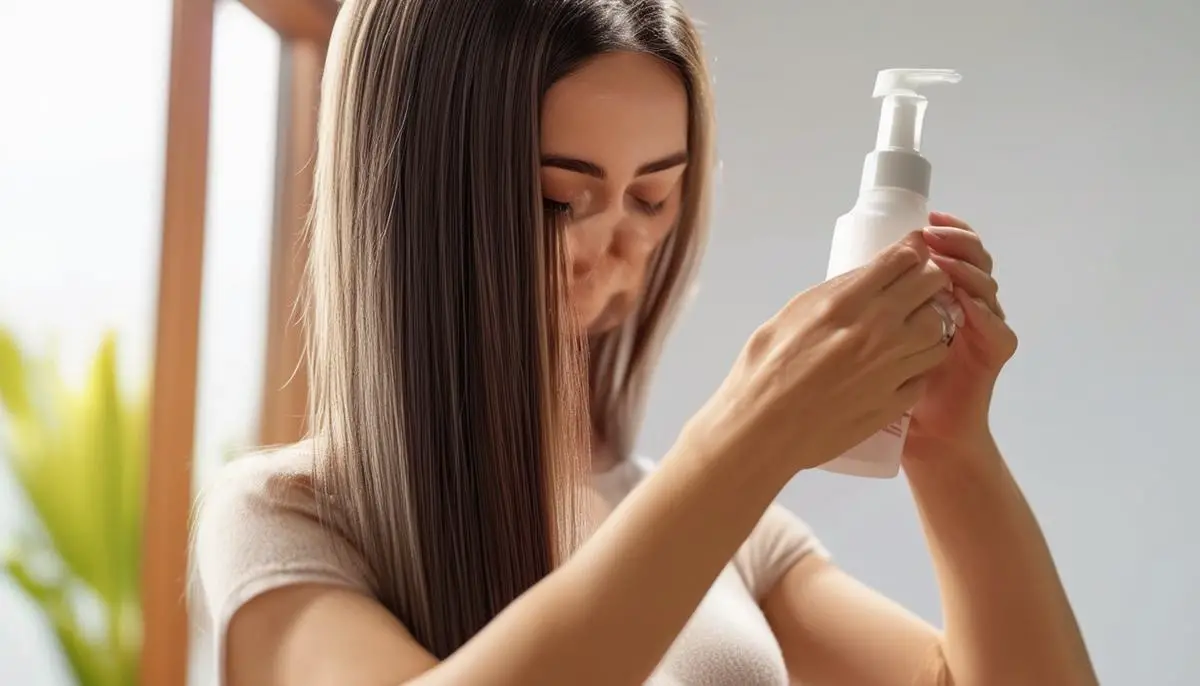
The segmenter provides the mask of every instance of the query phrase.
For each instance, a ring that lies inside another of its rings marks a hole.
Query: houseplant
[[[43,613],[79,686],[135,686],[142,638],[139,583],[146,446],[146,393],[125,394],[119,386],[115,335],[105,336],[92,360],[84,387],[75,389],[65,382],[54,359],[37,359],[23,352],[13,336],[0,328],[0,457],[7,462],[29,505],[28,523],[0,553],[3,569]]]

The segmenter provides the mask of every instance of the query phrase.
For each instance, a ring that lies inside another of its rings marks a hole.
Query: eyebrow
[[[547,166],[584,174],[600,179],[606,178],[607,174],[603,168],[592,162],[574,158],[559,156],[544,156],[541,161],[542,166]],[[688,160],[688,151],[680,151],[642,165],[636,171],[636,176],[642,176],[670,169],[685,164]]]

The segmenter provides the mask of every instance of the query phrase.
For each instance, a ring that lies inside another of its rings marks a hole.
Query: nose
[[[566,238],[572,277],[577,278],[586,278],[600,266],[606,258],[612,256],[622,218],[619,210],[607,209],[605,211],[566,227]]]
[[[582,226],[574,225],[566,229],[566,242],[571,276],[578,279],[587,277],[597,266],[603,254],[603,249],[590,234],[589,229]]]

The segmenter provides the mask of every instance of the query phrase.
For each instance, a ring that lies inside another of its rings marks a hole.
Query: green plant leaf
[[[148,451],[148,431],[147,392],[141,391],[134,395],[134,399],[125,403],[121,418],[126,440],[125,449],[119,469],[121,479],[118,499],[119,519],[117,525],[121,535],[116,552],[123,564],[120,579],[123,600],[127,603],[139,597],[141,585],[142,550]],[[140,622],[140,613],[136,614]]]
[[[54,584],[39,579],[29,570],[29,564],[26,560],[33,557],[28,548],[24,546],[8,551],[4,559],[4,570],[25,593],[36,603],[42,606],[50,606],[62,601],[64,594],[61,584]],[[24,550],[25,554],[20,553]]]
[[[121,402],[116,369],[115,342],[111,334],[105,337],[93,362],[88,384],[78,403],[81,442],[77,447],[78,468],[91,474],[88,495],[94,506],[85,540],[88,545],[88,558],[96,563],[91,568],[91,577],[86,579],[108,605],[118,608],[122,600],[119,586],[120,572],[120,552],[124,537],[119,530],[121,489],[125,423],[121,413]]]
[[[23,481],[45,529],[60,556],[75,576],[88,585],[100,584],[96,590],[104,592],[101,528],[103,516],[96,488],[103,483],[96,460],[91,458],[94,451],[84,398],[68,389],[55,374],[48,381],[53,402],[40,427],[42,453],[23,457]]]
[[[30,411],[30,403],[25,374],[25,362],[14,337],[5,330],[0,329],[0,400],[11,417],[25,417]]]
[[[107,334],[94,357],[85,387],[75,390],[65,384],[52,361],[39,361],[22,354],[15,342],[0,329],[0,409],[4,409],[1,457],[6,458],[37,519],[26,544],[5,559],[3,569],[41,609],[53,629],[64,656],[82,686],[136,686],[141,648],[140,574],[146,455],[146,392],[124,394],[118,384],[116,338]],[[81,628],[73,601],[94,597],[105,613],[103,626],[88,633]],[[47,556],[58,561],[63,574],[43,580],[31,573],[32,560]]]
[[[104,655],[85,639],[70,606],[65,589],[62,585],[50,584],[38,579],[30,570],[24,556],[12,552],[4,562],[4,570],[14,581],[41,609],[59,643],[65,659],[77,682],[82,686],[103,686],[109,682],[105,677]]]

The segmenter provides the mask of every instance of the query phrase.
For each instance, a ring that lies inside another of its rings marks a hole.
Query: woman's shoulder
[[[313,487],[313,452],[308,442],[248,454],[227,463],[199,494],[192,516],[193,591],[198,593],[212,619],[220,625],[249,600],[272,589],[299,583],[326,583],[372,593],[369,575],[359,553],[348,541],[322,524]]]
[[[260,525],[299,525],[317,518],[316,499],[312,488],[313,454],[309,443],[304,442],[291,445],[266,449],[235,458],[221,467],[210,481],[202,487],[196,499],[193,516],[194,530],[197,535],[219,526],[224,533],[236,533]]]

